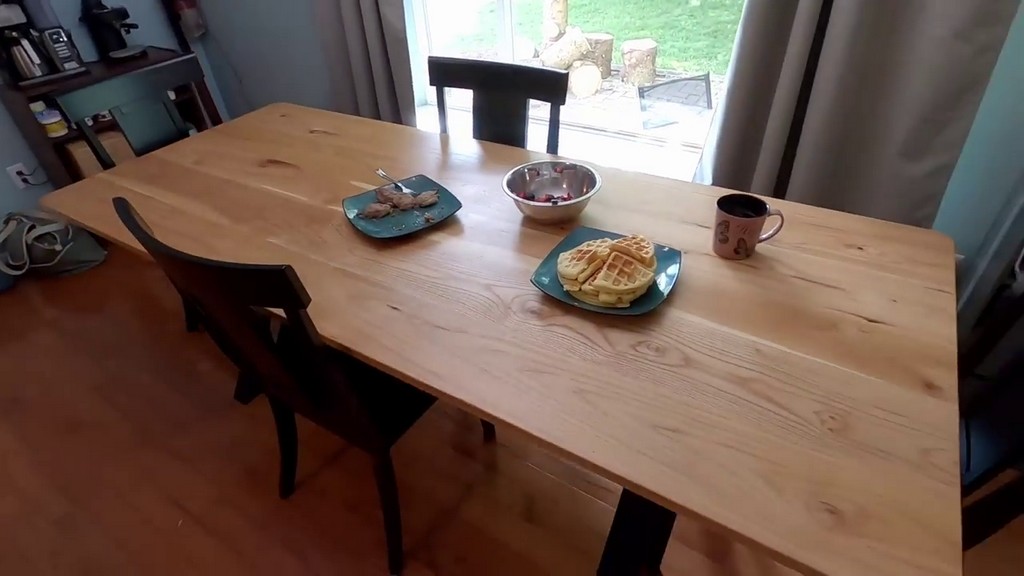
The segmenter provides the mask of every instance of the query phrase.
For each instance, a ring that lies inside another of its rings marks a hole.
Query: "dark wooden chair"
[[[473,138],[524,148],[526,147],[529,104],[530,99],[551,103],[546,151],[550,154],[558,154],[560,107],[565,104],[568,86],[568,72],[560,70],[524,65],[477,60],[430,56],[428,60],[429,85],[436,87],[441,134],[448,134],[445,88],[470,89],[473,93]]]
[[[961,419],[960,424],[962,493],[967,502],[962,513],[964,550],[969,549],[985,540],[1024,513],[1024,358],[1019,355],[1003,365],[993,374],[986,376],[979,369],[982,364],[1024,316],[1024,296],[1016,295],[999,299],[983,319],[982,328],[970,338],[959,358],[959,368],[961,376]],[[976,498],[971,498],[997,477],[1012,468],[1020,470],[1019,476]]]
[[[254,265],[215,261],[181,252],[158,241],[127,200],[115,197],[113,206],[124,225],[161,267],[172,283],[201,309],[207,333],[247,378],[240,378],[239,386],[250,390],[236,390],[236,396],[252,400],[254,387],[267,396],[276,426],[280,452],[279,496],[285,499],[294,492],[298,452],[295,413],[302,415],[371,455],[383,514],[390,574],[399,574],[403,567],[402,533],[398,494],[390,448],[436,402],[434,397],[388,376],[359,361],[325,347],[306,310],[311,299],[291,265]],[[281,309],[287,318],[274,338],[269,315],[260,309]]]
[[[202,80],[203,72],[196,56],[192,54],[162,64],[115,77],[56,97],[57,104],[68,120],[75,124],[103,169],[114,168],[114,161],[84,119],[109,109],[135,154],[140,156],[187,137],[190,131],[166,92],[181,86]]]
[[[56,97],[57,104],[68,120],[74,123],[103,169],[113,168],[116,164],[93,130],[86,124],[85,119],[108,109],[137,157],[188,137],[190,131],[167,92],[180,86],[203,80],[203,72],[195,53],[161,64],[112,78]],[[182,296],[187,330],[193,332],[200,330],[202,318],[196,308]]]

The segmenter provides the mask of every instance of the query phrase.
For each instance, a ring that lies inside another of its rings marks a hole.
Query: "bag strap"
[[[9,253],[5,252],[0,252],[0,271],[10,276],[18,276],[24,274],[29,268],[26,238],[27,233],[23,232],[21,242],[24,250],[25,258],[23,262],[12,262]],[[0,233],[0,249],[4,246],[5,241],[15,233],[21,221],[16,215],[10,215],[4,220],[5,224]]]
[[[30,268],[40,268],[52,266],[58,263],[61,259],[74,244],[71,240],[73,228],[67,223],[43,212],[30,210],[19,213],[12,213],[5,219],[7,223],[0,233],[0,245],[18,229],[19,225],[23,224],[21,242],[24,256],[24,260],[19,262],[13,262],[9,253],[0,253],[3,257],[0,261],[0,271],[12,276],[24,274]],[[49,262],[41,263],[32,263],[29,259],[29,246],[36,245],[36,240],[45,235],[51,235],[55,241],[53,246],[40,245],[39,247],[56,252],[56,256]],[[59,233],[67,229],[69,243],[63,245]],[[32,218],[51,222],[48,224],[37,224]]]
[[[4,242],[14,231],[17,227],[18,223],[17,219],[13,217],[8,217],[3,220],[2,225],[4,226],[0,230],[0,246],[2,246]]]
[[[74,244],[71,239],[73,228],[65,222],[59,221],[53,223],[44,225],[36,225],[26,235],[25,242],[27,246],[35,246],[56,252],[56,256],[51,261],[43,263],[33,262],[28,263],[29,268],[41,268],[56,265]],[[37,245],[36,240],[45,235],[51,235],[55,241],[53,246],[47,246]],[[61,239],[58,233],[65,230],[69,233],[67,234],[68,242],[62,245]],[[45,217],[45,214],[39,217]]]
[[[55,222],[57,223],[42,225],[38,225],[32,226],[30,231],[26,234],[26,242],[29,244],[33,244],[38,237],[49,234],[52,234],[56,240],[56,249],[62,250],[60,238],[56,233],[69,227],[66,223],[60,222]]]

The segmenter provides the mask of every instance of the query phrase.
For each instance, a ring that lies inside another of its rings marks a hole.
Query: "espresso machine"
[[[85,25],[93,41],[99,55],[106,60],[120,60],[141,55],[145,52],[145,46],[139,45],[129,45],[124,36],[139,28],[137,24],[128,21],[130,16],[126,8],[119,6],[108,7],[102,0],[82,0],[82,15],[80,19]]]

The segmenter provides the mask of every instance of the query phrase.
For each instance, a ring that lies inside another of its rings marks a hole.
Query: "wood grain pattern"
[[[327,341],[460,406],[512,428],[645,496],[762,548],[800,570],[832,574],[960,574],[959,498],[953,249],[950,239],[931,232],[781,201],[787,228],[752,259],[738,264],[718,259],[709,252],[715,200],[722,190],[603,168],[604,187],[579,223],[621,232],[637,232],[684,251],[684,267],[677,291],[652,315],[629,319],[600,317],[545,299],[527,281],[534,267],[568,229],[526,223],[497,186],[505,170],[542,154],[283,104],[263,109],[45,197],[44,205],[113,240],[138,249],[112,213],[110,198],[121,194],[133,202],[163,240],[189,252],[232,261],[292,263],[314,298],[310,313]],[[451,189],[466,205],[457,217],[430,233],[387,244],[364,238],[343,221],[339,201],[372,185],[376,166],[398,176],[426,173]]]
[[[384,539],[374,488],[369,458],[331,434],[300,419],[299,491],[286,502],[276,498],[276,444],[270,412],[264,399],[243,407],[230,399],[236,370],[206,337],[181,331],[179,297],[154,264],[115,248],[105,264],[87,273],[60,279],[25,280],[2,298],[5,318],[26,329],[0,333],[0,361],[5,367],[0,409],[0,574],[191,574],[386,574]],[[478,421],[453,407],[438,405],[394,449],[408,540],[409,576],[474,576],[500,559],[500,566],[487,574],[567,575],[594,572],[619,487],[532,446],[528,437],[503,429],[498,445],[481,443]],[[681,521],[666,561],[667,575],[708,576],[783,576],[791,573],[751,551]],[[756,558],[773,571],[731,571],[732,564],[746,565]],[[22,359],[43,348],[52,361],[31,363]],[[703,549],[708,541],[719,541],[729,553],[719,557],[720,548]]]

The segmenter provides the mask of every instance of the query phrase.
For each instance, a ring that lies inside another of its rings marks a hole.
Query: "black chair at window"
[[[568,73],[562,70],[523,65],[477,60],[430,56],[428,60],[429,85],[436,87],[441,134],[448,134],[445,88],[470,89],[473,93],[473,138],[522,148],[526,148],[529,100],[547,101],[551,105],[546,152],[550,154],[558,154],[560,107],[565,104],[568,86]]]
[[[160,242],[126,199],[117,197],[112,201],[120,220],[169,277],[173,284],[202,310],[207,333],[247,378],[239,379],[239,386],[257,386],[267,397],[276,426],[280,453],[279,496],[286,499],[294,491],[298,452],[295,413],[300,414],[371,455],[383,514],[390,574],[400,574],[404,564],[399,500],[390,449],[437,399],[348,356],[325,347],[306,310],[311,299],[291,265],[254,265],[215,261],[181,252]],[[266,308],[283,310],[286,318],[275,339]],[[236,391],[236,396],[255,397],[250,391]]]

